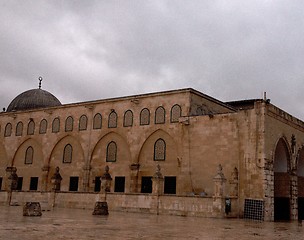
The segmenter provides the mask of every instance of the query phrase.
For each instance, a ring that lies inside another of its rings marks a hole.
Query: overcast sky
[[[110,0],[49,1],[39,0],[0,0],[0,108],[7,107],[11,100],[23,91],[38,87],[38,77],[43,76],[42,88],[52,93],[63,103],[78,102],[190,87],[223,101],[257,98],[262,98],[264,90],[273,104],[304,121],[304,1],[282,0],[228,0],[201,0],[197,1],[175,0]]]

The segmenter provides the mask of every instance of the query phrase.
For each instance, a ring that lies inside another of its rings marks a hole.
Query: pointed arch
[[[68,143],[68,144],[65,145],[63,152],[63,163],[71,163],[72,161],[73,154],[73,150],[72,145]]]
[[[277,142],[275,148],[274,154],[274,158],[273,162],[274,164],[273,169],[274,167],[274,172],[289,172],[290,168],[291,154],[290,146],[289,146],[288,142],[285,137],[281,137]]]
[[[137,191],[145,192],[145,189],[150,189],[150,185],[151,183],[145,179],[150,179],[155,173],[157,165],[160,165],[163,176],[170,176],[174,181],[173,188],[175,193],[181,193],[182,189],[178,179],[179,172],[178,149],[179,149],[178,145],[172,136],[167,132],[161,129],[158,129],[150,134],[145,140],[142,145],[138,155],[138,162],[134,163],[140,166],[138,174],[138,187]],[[166,183],[164,183],[164,189],[168,189],[166,187]]]
[[[274,178],[274,221],[286,220],[290,220],[290,213],[291,206],[290,195],[291,197],[290,191],[291,187],[290,182],[290,174],[289,176],[290,169],[291,153],[289,144],[285,137],[281,137],[277,142],[275,147],[273,164]]]
[[[12,124],[11,123],[7,123],[5,127],[4,136],[5,137],[10,137],[12,133]]]
[[[88,119],[86,115],[82,115],[79,120],[79,129],[80,131],[87,130],[87,125]]]
[[[117,160],[117,145],[115,141],[111,141],[107,146],[106,155],[106,162],[116,162]]]
[[[19,121],[16,126],[16,134],[14,135],[18,136],[22,136],[23,132],[23,123],[20,121]]]
[[[182,110],[180,105],[176,104],[172,106],[171,111],[170,118],[170,122],[173,123],[179,122],[179,118],[180,118],[182,114]]]
[[[25,155],[25,159],[24,163],[27,164],[31,164],[33,163],[34,151],[33,147],[31,146],[29,146],[26,150]]]
[[[131,110],[127,110],[124,115],[124,119],[123,124],[124,127],[129,127],[133,126],[133,112]]]
[[[16,151],[12,162],[10,166],[16,167],[18,176],[24,177],[21,186],[20,184],[20,189],[26,190],[30,190],[31,181],[30,183],[31,177],[25,177],[35,173],[36,180],[41,182],[42,177],[42,173],[41,169],[43,166],[43,161],[44,157],[41,145],[41,143],[32,138],[27,138],[24,142],[20,144]],[[39,183],[36,187],[40,187]]]
[[[70,132],[73,131],[73,126],[74,120],[72,116],[68,116],[66,119],[65,124],[65,130],[66,132]]]
[[[53,120],[52,125],[52,132],[54,133],[58,133],[60,130],[60,121],[59,117],[57,117]]]
[[[28,157],[30,157],[32,151],[32,164],[30,165],[34,166],[34,165],[41,168],[43,165],[43,158],[44,160],[43,153],[41,143],[36,140],[32,138],[29,138],[20,144],[15,153],[13,158],[12,165],[18,168],[23,168],[25,163],[25,159],[28,150]]]
[[[58,140],[58,141],[54,146],[50,154],[50,156],[48,160],[48,165],[54,164],[58,164],[60,165],[63,163],[62,158],[64,150],[64,147],[69,144],[72,146],[74,152],[77,157],[78,163],[83,162],[83,164],[85,164],[84,159],[85,159],[84,155],[84,151],[82,146],[79,141],[79,140],[74,137],[70,135],[67,135]]]
[[[130,186],[130,172],[125,170],[129,170],[132,162],[132,158],[129,144],[124,136],[115,132],[111,131],[101,137],[95,145],[92,152],[90,164],[91,168],[90,182],[92,182],[97,178],[101,176],[104,172],[105,166],[109,166],[111,172],[115,172],[115,175],[118,176],[125,177],[125,186]],[[107,161],[107,151],[109,154],[109,150],[113,154],[109,159],[116,159],[119,163],[112,161]],[[129,191],[128,187],[125,191]]]
[[[150,123],[150,110],[147,108],[143,108],[140,113],[140,125],[149,125]]]
[[[93,129],[101,129],[102,127],[102,115],[100,113],[96,113],[94,116],[93,121]]]
[[[160,106],[155,110],[155,124],[164,124],[165,122],[165,117],[166,113],[164,107]]]
[[[146,138],[141,147],[138,154],[137,163],[141,164],[141,166],[145,162],[149,165],[154,165],[154,150],[155,144],[157,140],[161,139],[165,142],[166,154],[166,158],[168,160],[163,163],[167,162],[167,163],[171,162],[172,164],[172,161],[177,163],[177,159],[178,151],[175,150],[178,149],[177,144],[174,139],[170,134],[165,131],[161,129],[158,129],[153,132]]]
[[[164,139],[160,138],[157,140],[156,141],[154,145],[154,158],[153,156],[154,161],[164,161],[166,158],[166,143]]]
[[[119,134],[112,131],[102,136],[95,145],[92,152],[91,159],[91,163],[94,162],[106,162],[106,148],[111,141],[115,142],[117,146],[118,151],[116,156],[120,159],[126,159],[122,161],[127,162],[131,160],[131,154],[130,147],[126,139],[126,138]]]
[[[35,122],[32,120],[30,120],[28,124],[27,131],[27,135],[34,135],[35,127]]]
[[[40,123],[39,132],[39,134],[45,134],[47,131],[47,125],[48,123],[46,119],[42,119]]]
[[[34,172],[36,178],[38,182],[42,180],[42,172],[41,170],[44,164],[44,157],[41,145],[41,143],[36,140],[32,138],[27,138],[24,142],[20,144],[15,153],[10,166],[16,167],[18,176],[23,178],[23,182],[20,189],[25,190],[30,190],[30,180]],[[40,190],[40,184],[37,185],[37,190]]]
[[[117,114],[114,109],[109,115],[108,120],[108,128],[116,128],[117,126]]]
[[[85,156],[83,148],[81,144],[78,139],[70,135],[66,135],[57,142],[51,152],[50,158],[48,160],[49,171],[48,176],[48,190],[51,190],[51,177],[55,172],[56,167],[59,167],[61,176],[62,176],[61,189],[63,191],[69,191],[70,187],[70,177],[77,177],[78,181],[80,185],[78,186],[82,186],[84,173],[83,174],[83,169],[86,165]],[[72,157],[71,162],[67,164],[62,161],[65,153],[68,160],[71,155]],[[73,158],[77,158],[74,162]]]

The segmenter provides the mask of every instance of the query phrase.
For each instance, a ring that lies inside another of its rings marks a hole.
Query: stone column
[[[48,183],[48,176],[50,167],[46,165],[47,166],[43,166],[42,168],[42,172],[41,187],[41,191],[47,191]]]
[[[297,204],[298,196],[298,181],[297,176],[296,174],[292,174],[291,176],[290,174],[290,179],[291,191],[290,196],[291,194],[290,201],[290,216],[291,220],[297,220],[298,218],[298,202]]]
[[[134,163],[130,165],[130,172],[131,170],[130,177],[130,192],[133,193],[137,193],[138,191],[138,174],[140,166],[140,164],[136,163]]]
[[[290,216],[291,220],[297,220],[298,218],[298,187],[297,168],[297,156],[296,145],[297,143],[296,138],[294,134],[292,134],[291,139],[291,143],[292,157],[290,167],[291,167],[290,172]]]
[[[164,192],[164,178],[160,170],[160,165],[157,165],[157,168],[155,173],[152,178],[152,193],[158,195],[162,195]]]
[[[12,195],[12,191],[16,190],[17,189],[18,181],[18,175],[16,173],[17,170],[16,167],[7,167],[6,170],[8,176],[7,180],[7,184],[6,189],[8,193],[7,200],[7,205],[10,205],[11,203]]]
[[[89,190],[89,180],[90,176],[91,166],[88,164],[89,165],[85,165],[83,168],[83,184],[82,189],[83,187],[82,191],[84,192],[88,192]]]
[[[8,177],[8,182],[7,191],[12,192],[10,191],[15,190],[17,189],[18,181],[17,169],[16,167],[7,167],[6,170],[9,174],[10,173]]]
[[[264,173],[264,185],[263,185],[265,193],[265,202],[264,217],[265,221],[273,221],[274,219],[274,179],[273,162],[269,160],[266,160],[265,162]]]
[[[223,216],[225,208],[225,200],[224,196],[225,192],[225,185],[226,179],[222,171],[222,167],[219,163],[216,176],[213,178],[214,186],[213,205],[213,214],[216,218],[217,217]]]

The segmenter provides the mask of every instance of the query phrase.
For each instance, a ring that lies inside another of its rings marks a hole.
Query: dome
[[[58,106],[62,105],[60,101],[53,95],[47,91],[43,90],[41,88],[37,89],[32,89],[24,92],[20,94],[12,100],[7,109],[7,112],[18,111],[19,111],[42,108]]]

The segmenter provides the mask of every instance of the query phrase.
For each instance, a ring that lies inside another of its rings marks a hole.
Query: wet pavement
[[[215,219],[192,217],[187,217],[117,212],[112,212],[107,216],[100,216],[92,215],[93,210],[69,209],[56,208],[51,211],[42,212],[42,217],[24,217],[22,214],[22,206],[2,207],[0,209],[0,239],[13,240],[33,240],[40,239],[44,240],[55,239],[74,240],[113,239],[167,239],[171,240],[176,239],[245,239],[304,239],[304,226],[298,226],[298,222],[279,223],[267,222],[261,222],[239,219]]]

